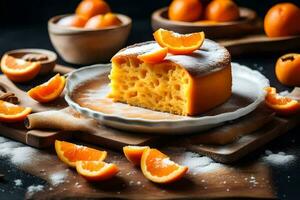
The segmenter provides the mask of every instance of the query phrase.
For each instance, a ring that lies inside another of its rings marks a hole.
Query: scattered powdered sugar
[[[28,187],[27,190],[29,196],[32,196],[34,193],[42,191],[44,188],[44,186],[42,185],[32,185]]]
[[[181,164],[189,167],[189,172],[193,174],[195,174],[203,172],[211,172],[225,166],[223,164],[217,163],[210,158],[205,156],[202,156],[196,153],[190,152],[185,152],[183,156],[183,161],[182,159]]]
[[[173,165],[175,163],[168,158],[165,158],[161,160],[162,166],[162,167],[166,167],[170,165]]]
[[[266,155],[263,158],[263,160],[271,164],[276,165],[283,165],[291,162],[295,160],[297,158],[293,155],[288,155],[284,152],[278,152],[277,154],[272,152],[273,151],[267,150],[265,152]]]
[[[289,95],[289,91],[287,90],[283,90],[285,91],[280,92],[279,95],[284,96],[285,96]]]
[[[23,184],[21,179],[16,179],[15,181],[14,179],[15,186],[22,186]]]
[[[67,172],[65,171],[61,171],[51,174],[49,178],[50,178],[50,181],[53,186],[56,186],[64,182],[66,177],[67,177]]]

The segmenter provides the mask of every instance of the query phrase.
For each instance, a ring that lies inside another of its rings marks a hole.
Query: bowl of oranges
[[[238,6],[233,0],[213,0],[208,2],[203,0],[173,0],[169,6],[169,7],[162,8],[156,11],[152,14],[152,28],[155,30],[162,28],[181,33],[187,33],[204,31],[207,37],[212,38],[225,38],[236,37],[248,33],[254,32],[258,29],[257,16],[254,10]]]
[[[131,29],[132,21],[128,16],[111,12],[110,6],[103,0],[83,0],[77,7],[74,14],[59,15],[52,18],[48,21],[48,30],[51,42],[58,53],[65,61],[74,64],[90,64],[102,62],[108,62],[113,55],[125,45]]]

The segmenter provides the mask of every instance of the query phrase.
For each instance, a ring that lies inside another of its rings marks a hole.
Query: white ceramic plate
[[[265,91],[262,89],[269,86],[269,80],[260,73],[245,66],[240,65],[232,62],[233,88],[232,86],[233,95],[227,102],[222,105],[203,115],[192,117],[175,115],[167,113],[159,112],[132,106],[121,103],[113,103],[107,96],[109,89],[109,80],[107,76],[111,68],[111,64],[101,64],[85,67],[77,70],[69,75],[66,88],[67,92],[65,98],[68,104],[73,108],[84,115],[91,117],[97,120],[102,124],[119,129],[136,132],[144,132],[154,134],[184,134],[206,130],[220,125],[228,121],[234,120],[246,115],[254,110],[265,98]],[[89,95],[94,95],[92,100],[100,103],[96,107],[96,109],[81,103],[73,96],[77,94],[79,87],[92,80],[99,80],[102,79],[101,88],[94,90],[82,89],[88,99]]]

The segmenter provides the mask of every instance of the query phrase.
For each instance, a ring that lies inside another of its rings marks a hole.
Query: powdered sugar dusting
[[[208,172],[212,172],[221,168],[225,166],[224,165],[219,163],[217,163],[210,158],[205,156],[202,156],[196,153],[190,152],[185,152],[183,156],[183,161],[182,159],[181,164],[189,167],[189,172],[195,175],[195,174]]]
[[[16,179],[15,181],[14,179],[15,186],[22,186],[23,184],[21,179]]]
[[[295,160],[297,158],[293,155],[289,155],[284,152],[278,152],[277,154],[272,152],[273,151],[267,150],[265,152],[266,155],[262,159],[270,164],[277,165],[284,165],[291,162]]]
[[[56,186],[62,183],[64,183],[65,180],[67,176],[67,172],[65,171],[61,171],[54,173],[49,176],[51,184],[54,186]]]
[[[44,187],[43,185],[32,185],[28,187],[27,190],[28,195],[31,196],[35,193],[38,192],[43,191]]]

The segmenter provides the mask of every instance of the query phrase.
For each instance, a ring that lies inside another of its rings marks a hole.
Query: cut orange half
[[[33,79],[39,72],[41,68],[41,64],[38,62],[28,62],[22,59],[19,59],[12,56],[6,55],[4,55],[1,60],[1,69],[4,74],[11,80],[15,82],[25,82]]]
[[[123,150],[124,154],[128,161],[129,161],[135,165],[140,165],[141,158],[143,153],[146,149],[150,149],[149,148],[148,146],[127,146],[123,147]]]
[[[56,75],[46,82],[40,85],[33,88],[27,92],[30,97],[39,102],[45,103],[48,102],[52,101],[59,97],[61,93],[62,93],[65,86],[65,83],[66,81],[64,76],[60,76],[60,74],[58,74]]]
[[[299,102],[288,97],[281,96],[276,93],[276,88],[270,87],[269,87],[265,89],[267,93],[265,100],[266,105],[280,115],[288,116],[300,112],[300,104]]]
[[[137,58],[141,60],[146,63],[152,63],[150,64],[158,63],[164,60],[164,59],[167,55],[168,51],[168,48],[162,48],[155,50],[148,53],[143,54],[138,56]]]
[[[154,182],[159,183],[170,183],[180,179],[180,178],[184,176],[188,169],[186,166],[181,166],[174,162],[170,160],[170,158],[166,155],[156,149],[149,149],[151,148],[144,150],[141,160],[141,168],[143,173],[145,177]]]
[[[199,32],[188,34],[181,34],[166,30],[160,28],[153,34],[156,41],[161,47],[165,47],[168,48],[168,52],[172,53],[173,54],[190,54],[201,47],[204,41],[205,37],[205,36],[204,32]]]
[[[4,101],[0,100],[0,121],[3,122],[14,122],[23,121],[27,116],[27,115],[31,113],[32,109],[28,107],[24,107],[20,106]]]
[[[117,166],[115,164],[107,163],[100,161],[77,161],[76,164],[76,168],[77,172],[85,178],[90,181],[101,181],[106,180],[111,178],[117,174],[119,170]]]
[[[56,140],[55,143],[55,149],[58,156],[62,161],[71,167],[75,167],[76,165],[76,161],[102,161],[106,158],[107,154],[107,152],[106,151],[102,151],[84,146],[78,145],[71,143],[63,141]]]

